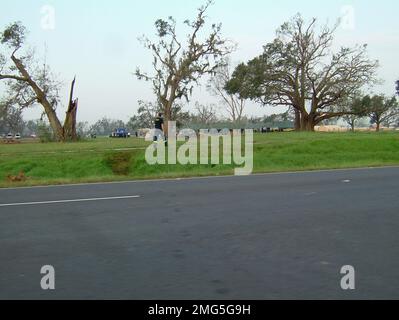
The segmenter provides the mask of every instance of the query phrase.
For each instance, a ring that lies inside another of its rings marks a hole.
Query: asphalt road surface
[[[399,168],[352,170],[179,180],[67,186],[0,190],[0,299],[310,299],[399,299]],[[52,291],[42,291],[40,270],[45,264],[55,267],[56,288]],[[354,266],[356,273],[356,290],[343,291],[341,287],[341,268],[345,265]]]

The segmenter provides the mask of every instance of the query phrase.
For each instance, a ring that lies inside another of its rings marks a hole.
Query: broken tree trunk
[[[19,72],[21,73],[23,77],[22,81],[26,81],[35,93],[37,100],[43,107],[55,136],[56,140],[60,142],[73,141],[77,141],[78,139],[76,128],[76,124],[78,103],[78,99],[73,100],[74,89],[76,81],[76,76],[72,82],[69,101],[65,121],[63,126],[58,118],[55,110],[47,98],[46,94],[32,78],[21,61],[13,55],[11,58]]]
[[[17,68],[24,78],[24,79],[30,86],[35,93],[38,102],[42,105],[44,109],[50,124],[56,137],[58,141],[63,141],[63,129],[61,124],[59,120],[53,107],[48,100],[44,92],[31,77],[22,62],[13,55],[11,58]]]
[[[64,134],[64,141],[76,141],[78,140],[78,136],[76,130],[77,109],[78,107],[78,99],[73,99],[74,88],[75,86],[76,81],[76,77],[75,77],[71,85],[70,96],[64,124],[63,128]]]

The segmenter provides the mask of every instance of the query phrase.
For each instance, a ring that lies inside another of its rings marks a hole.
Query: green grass
[[[228,175],[234,172],[234,165],[161,165],[149,166],[145,160],[145,149],[148,144],[142,140],[136,139],[117,139],[101,138],[96,140],[71,144],[50,143],[46,144],[34,143],[23,143],[16,145],[0,145],[0,187],[13,187],[37,185],[60,184],[88,182],[132,180],[137,179],[172,178],[182,177]],[[254,148],[254,173],[275,172],[379,166],[399,165],[399,132],[386,132],[379,133],[279,133],[260,135],[255,135]],[[24,172],[28,178],[25,182],[16,183],[7,181],[7,175],[17,175],[20,171]]]

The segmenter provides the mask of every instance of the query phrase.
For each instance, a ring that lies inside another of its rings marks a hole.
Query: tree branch
[[[0,74],[0,80],[8,79],[13,80],[19,81],[23,81],[27,82],[28,80],[27,78],[14,75],[4,75]]]

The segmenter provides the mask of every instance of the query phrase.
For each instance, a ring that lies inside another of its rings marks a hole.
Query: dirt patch
[[[28,179],[27,178],[24,172],[22,170],[18,175],[14,176],[15,175],[8,175],[6,178],[7,181],[12,183],[13,182],[17,183],[18,182],[24,182]]]

